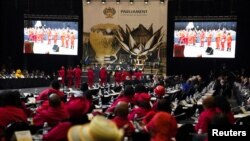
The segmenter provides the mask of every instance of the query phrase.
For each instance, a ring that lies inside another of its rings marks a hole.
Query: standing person
[[[227,34],[226,36],[226,31],[224,31],[221,36],[221,50],[224,51],[224,48],[226,40]]]
[[[73,69],[75,80],[75,88],[80,88],[81,81],[81,77],[82,71],[79,65],[78,65]]]
[[[227,38],[227,51],[231,51],[231,47],[232,39],[232,34],[231,36],[230,32],[228,32],[227,36],[226,40]]]
[[[63,85],[64,87],[65,83],[65,70],[64,66],[61,66],[61,68],[58,72],[58,80],[60,80],[61,85]]]
[[[93,86],[94,82],[95,74],[92,68],[93,67],[88,67],[87,72],[88,85],[91,89]]]
[[[202,29],[200,33],[200,47],[204,47],[205,37],[205,31]]]
[[[215,41],[216,39],[216,49],[219,49],[220,47],[221,37],[221,33],[219,32],[221,32],[219,28],[216,34]]]
[[[100,86],[105,86],[107,82],[107,71],[105,67],[103,66],[105,65],[103,65],[100,70],[99,74],[100,80]]]
[[[122,75],[122,74],[120,70],[116,69],[114,75],[115,84],[117,84],[117,85],[121,84],[122,80],[121,81],[122,77],[121,79]]]
[[[73,67],[69,67],[67,70],[66,79],[67,77],[67,85],[68,89],[70,87],[72,87],[73,80],[73,76],[74,74],[72,68]]]
[[[75,36],[73,32],[71,32],[70,37],[70,45],[71,49],[74,49],[74,46]]]
[[[210,29],[207,34],[207,46],[210,47],[211,47],[211,43],[212,41],[213,35]]]

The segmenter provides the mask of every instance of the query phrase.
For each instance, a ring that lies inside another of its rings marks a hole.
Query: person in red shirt
[[[165,87],[161,86],[163,85],[159,85],[155,87],[154,92],[156,96],[157,99],[153,105],[152,110],[156,110],[158,101],[163,98],[163,97],[165,94]]]
[[[58,72],[58,80],[60,80],[60,82],[64,87],[65,83],[65,69],[63,65],[60,70]]]
[[[20,121],[29,123],[27,121],[27,116],[23,109],[22,110],[22,105],[20,97],[20,93],[17,91],[4,91],[0,93],[0,129],[0,135],[2,134],[3,130],[4,129],[11,123],[16,122],[20,122]]]
[[[118,70],[115,70],[114,78],[115,82],[117,85],[121,84],[122,80],[121,76],[122,78],[122,74],[121,71],[117,69]]]
[[[146,130],[150,133],[151,137],[151,141],[172,141],[172,137],[173,139],[176,135],[177,131],[177,123],[175,118],[170,114],[166,112],[157,112],[156,114],[146,126]]]
[[[63,103],[60,98],[57,94],[52,93],[52,94],[49,95],[49,100],[44,102],[36,111],[36,113],[33,118],[33,122],[35,126],[42,126],[46,121],[50,127],[52,127],[59,123],[60,121],[65,120],[69,118],[69,114]]]
[[[227,35],[227,51],[231,51],[231,47],[232,39],[232,34],[231,36],[230,31]]]
[[[68,120],[66,120],[57,124],[57,125],[50,130],[49,131],[48,133],[43,135],[43,141],[68,141],[67,137],[67,133],[70,128],[71,127],[75,125],[84,124],[89,122],[89,119],[88,121],[87,116],[84,117],[80,119],[82,120],[77,120],[73,118],[71,118]]]
[[[66,78],[67,80],[67,87],[70,88],[71,88],[73,83],[73,79],[74,73],[72,67],[69,67],[67,70]]]
[[[204,47],[205,37],[205,31],[202,29],[200,33],[200,47]]]
[[[213,35],[210,29],[207,34],[207,46],[210,47],[211,47],[211,43],[212,41]]]
[[[38,97],[36,97],[36,101],[43,101],[48,100],[48,95],[52,93],[54,93],[58,95],[61,99],[64,99],[65,97],[63,92],[59,90],[60,88],[60,82],[58,80],[55,80],[51,81],[50,87],[42,91],[38,94]]]
[[[88,67],[87,72],[87,77],[88,81],[87,79],[88,83],[88,85],[91,89],[93,86],[94,82],[95,74],[92,68],[93,67]]]
[[[75,83],[73,84],[75,84],[75,88],[78,88],[76,89],[80,88],[81,80],[82,71],[79,65],[77,65],[76,68],[73,69],[75,79]]]
[[[128,103],[124,102],[120,101],[122,102],[119,102],[116,106],[114,113],[115,113],[115,117],[111,120],[116,123],[117,127],[120,129],[124,129],[125,131],[125,136],[131,136],[135,129],[133,123],[132,125],[132,121],[128,120],[128,116],[127,118],[129,112],[129,108]]]
[[[226,32],[227,31],[224,31],[221,36],[221,50],[224,51],[225,44],[227,35]]]
[[[207,97],[203,99],[203,103],[202,103],[204,108],[204,112],[203,110],[199,116],[198,121],[199,122],[195,125],[195,129],[197,133],[207,133],[209,122],[210,124],[211,120],[216,113],[217,113],[215,108],[214,97],[212,96],[207,96]]]
[[[106,112],[111,113],[113,113],[115,108],[118,103],[122,101],[130,104],[133,103],[134,103],[133,100],[134,93],[134,89],[133,87],[128,85],[127,87],[126,85],[124,90],[111,105],[106,111]]]
[[[130,112],[128,116],[128,119],[131,120],[139,120],[139,121],[143,119],[146,114],[151,110],[150,100],[150,96],[146,93],[143,93],[138,96],[136,101],[135,102],[136,105],[134,107]]]
[[[154,117],[156,113],[161,111],[164,112],[171,113],[172,111],[171,103],[170,100],[164,99],[159,99],[157,103],[155,111],[153,108],[150,112],[147,113],[145,117],[144,117],[142,121],[145,125]]]
[[[107,71],[105,67],[103,66],[100,70],[99,74],[100,80],[100,86],[105,86],[107,82]]]
[[[83,117],[83,115],[88,114],[86,113],[90,112],[92,106],[92,102],[91,98],[88,97],[92,97],[90,91],[86,91],[83,95],[83,92],[79,91],[74,91],[73,97],[72,95],[69,100],[69,101],[65,103],[65,106],[71,118],[77,118],[75,119]]]

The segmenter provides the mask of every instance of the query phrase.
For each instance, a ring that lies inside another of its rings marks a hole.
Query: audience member
[[[125,86],[125,89],[124,90],[111,105],[106,111],[107,112],[113,113],[116,106],[120,101],[123,101],[130,104],[133,103],[134,92],[134,88],[131,86]]]
[[[198,122],[195,126],[195,128],[196,132],[201,133],[207,133],[208,125],[211,121],[211,120],[216,113],[214,97],[212,96],[208,96],[204,98],[202,104],[203,104],[204,112],[203,110],[199,116],[198,121]]]
[[[69,114],[63,103],[58,95],[54,93],[53,93],[48,96],[49,99],[42,104],[41,107],[38,108],[34,117],[33,118],[33,122],[35,126],[41,126],[46,122],[51,126],[55,126],[57,123],[61,121],[69,118]]]
[[[120,101],[122,102],[119,102],[116,106],[114,113],[115,113],[115,117],[111,120],[116,123],[117,127],[120,129],[124,129],[125,131],[125,136],[131,136],[134,131],[135,130],[133,125],[131,121],[129,120],[128,119],[129,108],[128,103],[124,102]]]
[[[177,130],[177,123],[174,117],[170,114],[166,112],[157,112],[156,114],[145,127],[148,132],[150,133],[151,137],[151,141],[172,141],[172,139],[176,136]]]
[[[2,133],[3,129],[7,127],[7,125],[13,122],[21,122],[19,121],[27,122],[27,116],[22,108],[22,106],[20,98],[20,93],[17,91],[4,91],[0,93],[0,129],[0,136]]]
[[[64,99],[65,97],[63,92],[59,90],[60,88],[60,82],[58,80],[55,80],[51,81],[50,87],[46,89],[39,93],[38,98],[37,96],[36,101],[43,101],[48,100],[48,95],[52,93],[54,93],[58,95],[58,97],[59,95],[61,99]]]

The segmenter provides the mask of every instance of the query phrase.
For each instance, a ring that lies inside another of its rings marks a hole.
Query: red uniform
[[[94,82],[95,73],[94,72],[92,68],[89,68],[87,72],[88,86],[91,87],[93,86]]]
[[[120,84],[122,81],[122,73],[118,70],[116,70],[114,75],[115,83]]]
[[[226,33],[223,33],[221,37],[221,50],[224,50],[226,39],[227,36]]]
[[[107,80],[107,72],[106,68],[102,67],[99,73],[100,81],[100,85],[103,86],[106,84]]]
[[[72,69],[73,68],[69,68],[68,67],[66,76],[67,80],[67,87],[72,87],[73,81],[74,73]]]
[[[213,108],[209,108],[207,109],[206,109],[201,113],[199,117],[198,122],[195,127],[195,130],[198,132],[201,128],[201,133],[207,133],[208,124],[209,124],[213,117],[216,113],[216,110]]]
[[[82,71],[80,67],[81,66],[76,66],[78,67],[74,68],[73,73],[74,71],[75,83],[75,88],[80,88],[81,80]]]
[[[70,36],[70,41],[71,49],[74,49],[74,45],[75,37],[74,33],[72,32]]]
[[[2,129],[6,127],[9,124],[13,122],[24,121],[22,122],[27,122],[27,117],[24,111],[23,110],[23,109],[12,106],[3,106],[5,107],[0,107],[0,133],[2,133]]]
[[[71,98],[65,105],[66,108],[70,116],[71,117],[72,117],[76,118],[81,117],[85,114],[89,112],[92,104],[91,100],[90,102],[86,97],[71,97]]]
[[[62,66],[60,70],[58,72],[58,76],[62,79],[60,81],[62,85],[65,85],[65,70],[63,66]]]
[[[122,118],[124,117],[115,116],[112,120],[117,126],[119,129],[123,128],[125,127],[125,135],[130,136],[131,136],[135,129],[131,121],[129,121],[127,117]],[[128,126],[126,127],[124,126]]]
[[[54,93],[60,96],[62,100],[64,97],[64,93],[61,91],[51,88],[48,88],[39,93],[38,98],[37,96],[36,101],[43,100],[43,101],[48,100],[48,95],[52,93]]]
[[[217,31],[216,38],[215,36],[216,44],[216,49],[219,49],[220,47],[221,38],[221,34],[220,31]]]
[[[43,135],[43,140],[46,141],[68,141],[67,137],[67,133],[69,129],[72,125],[72,123],[68,122],[60,122],[60,123],[50,130],[47,134]]]
[[[62,102],[60,107],[56,107],[56,108],[50,106],[49,107],[47,103],[43,104],[42,107],[37,110],[36,114],[33,118],[33,121],[34,125],[38,126],[42,126],[44,123],[45,122],[49,122],[47,123],[51,126],[55,125],[59,122],[61,121],[69,118],[69,114],[64,105],[63,102]]]
[[[123,96],[119,96],[112,104],[107,110],[107,112],[114,112],[114,110],[117,104],[121,101],[128,103],[133,103],[133,97],[127,96],[121,95]]]
[[[142,71],[137,71],[139,72],[135,72],[134,75],[135,75],[137,80],[141,80],[143,73],[142,75]]]
[[[227,36],[227,50],[231,50],[231,48],[232,36],[233,35],[229,34]]]
[[[166,112],[157,112],[155,116],[152,119],[146,126],[147,130],[151,133],[151,141],[172,141],[171,137],[175,137],[175,136],[177,132],[177,123],[175,118],[168,113]]]
[[[140,107],[136,107],[138,108],[133,108],[129,114],[128,117],[129,120],[134,120],[136,118],[144,118],[142,117],[146,116],[146,114],[151,110],[149,109],[144,108]]]
[[[211,32],[209,32],[207,36],[207,46],[210,47],[211,47],[212,38],[213,36]]]
[[[200,46],[203,47],[204,47],[205,37],[205,32],[202,30],[200,34]]]

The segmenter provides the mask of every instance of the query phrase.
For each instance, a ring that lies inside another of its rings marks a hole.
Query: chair
[[[25,43],[24,41],[24,46],[23,53],[34,53],[33,50],[34,43],[32,42],[30,42],[26,41]]]
[[[17,131],[30,130],[30,128],[28,124],[29,123],[23,122],[19,121],[21,122],[13,122],[7,125],[7,126],[3,131],[3,135],[7,141],[11,140],[12,137],[16,130]]]
[[[175,44],[174,47],[174,57],[185,57],[184,54],[185,45],[183,45]]]

